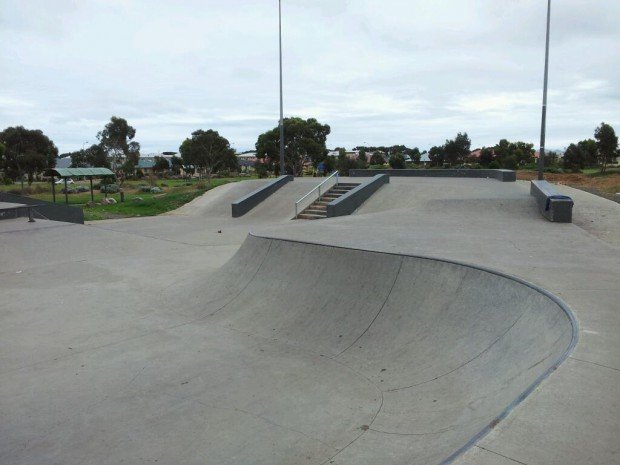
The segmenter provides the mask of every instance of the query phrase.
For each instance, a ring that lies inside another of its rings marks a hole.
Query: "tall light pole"
[[[281,0],[279,0],[279,69],[279,81],[280,103],[280,118],[279,122],[280,132],[280,175],[285,175],[284,150],[284,132],[283,109],[283,94],[282,71],[282,30],[281,7]]]
[[[544,180],[544,165],[545,147],[546,125],[547,98],[548,76],[549,54],[550,23],[551,0],[548,0],[547,11],[546,45],[545,54],[544,80],[543,95],[542,115],[541,130],[540,145],[538,165],[538,180]]]

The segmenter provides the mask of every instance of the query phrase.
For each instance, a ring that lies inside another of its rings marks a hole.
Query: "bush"
[[[391,155],[389,159],[389,164],[392,169],[404,169],[405,167],[405,159],[403,155],[399,153],[394,153],[396,154]]]
[[[382,164],[373,164],[369,166],[369,169],[375,169],[373,170],[381,169],[385,169],[386,167],[386,165]]]
[[[490,162],[488,166],[489,169],[499,169],[500,167],[500,165],[498,161],[496,160],[494,160]]]
[[[560,168],[551,166],[553,167],[548,167],[544,168],[544,172],[555,174],[560,174],[564,173],[564,170]]]
[[[120,187],[116,184],[105,184],[101,185],[100,190],[103,193],[119,193],[120,191]]]
[[[262,163],[256,163],[254,167],[257,174],[259,178],[266,178],[268,175],[268,170],[266,165]]]
[[[515,156],[509,156],[504,159],[502,163],[502,167],[505,169],[515,170],[518,169],[518,162]]]
[[[136,172],[135,177],[138,179],[142,179],[144,176],[144,172],[140,169],[139,168]]]
[[[232,176],[230,174],[230,170],[226,169],[225,169],[217,171],[217,175],[220,177],[225,178]]]
[[[141,185],[139,188],[140,192],[149,193],[160,193],[164,191],[159,187],[155,186]]]
[[[3,185],[12,185],[13,183],[13,182],[10,178],[3,176],[1,180]]]
[[[75,191],[81,193],[88,192],[90,191],[89,187],[88,187],[84,185],[79,185],[75,187]]]

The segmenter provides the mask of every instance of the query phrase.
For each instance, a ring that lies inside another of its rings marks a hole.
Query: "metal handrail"
[[[299,213],[298,208],[300,203],[304,200],[314,192],[318,190],[318,194],[317,198],[321,198],[321,187],[329,181],[335,177],[337,185],[339,178],[339,171],[335,171],[322,182],[298,200],[295,203],[295,218],[297,218]]]

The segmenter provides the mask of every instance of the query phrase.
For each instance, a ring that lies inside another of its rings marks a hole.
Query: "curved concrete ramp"
[[[203,374],[188,396],[216,409],[216,424],[204,431],[205,451],[213,463],[294,464],[440,464],[450,460],[491,427],[567,356],[575,342],[575,325],[569,310],[554,297],[519,280],[474,267],[432,259],[355,250],[250,236],[234,258],[206,283],[198,279],[179,288],[173,301],[185,300],[187,304],[175,309],[196,324],[204,325],[208,356],[182,359],[177,355],[159,354],[179,360],[174,371],[158,374],[159,383],[166,385],[199,365]]]

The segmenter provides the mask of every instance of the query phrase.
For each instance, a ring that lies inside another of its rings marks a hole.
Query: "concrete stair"
[[[340,197],[359,185],[358,183],[339,183],[335,185],[299,214],[297,218],[300,219],[312,220],[326,218],[327,216],[327,204]]]

